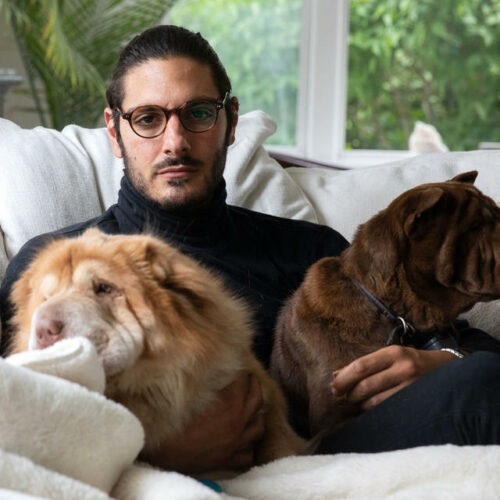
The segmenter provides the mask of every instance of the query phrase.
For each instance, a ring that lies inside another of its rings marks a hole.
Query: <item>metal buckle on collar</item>
[[[386,345],[391,345],[395,344],[402,345],[406,345],[410,342],[412,335],[416,332],[413,326],[407,322],[406,322],[404,318],[397,316],[396,320],[400,323],[392,330],[386,342]]]

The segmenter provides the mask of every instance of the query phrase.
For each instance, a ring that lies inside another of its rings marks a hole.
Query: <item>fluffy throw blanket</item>
[[[85,339],[69,339],[42,351],[18,354],[0,362],[0,498],[17,500],[34,498],[99,500],[113,498],[120,500],[284,499],[299,498],[303,500],[353,498],[427,499],[431,498],[476,499],[500,498],[500,446],[455,447],[450,445],[420,448],[376,454],[342,454],[334,456],[289,457],[251,470],[233,479],[221,481],[217,484],[204,483],[180,474],[156,470],[134,461],[143,443],[143,431],[137,419],[128,410],[103,397],[104,375],[93,346]]]
[[[0,362],[0,448],[3,452],[0,471],[0,487],[54,499],[99,498],[106,496],[118,479],[125,467],[132,463],[142,446],[144,436],[142,426],[136,418],[122,406],[108,400],[100,393],[104,387],[104,373],[93,346],[88,340],[78,338],[58,343],[47,350],[21,353]]]

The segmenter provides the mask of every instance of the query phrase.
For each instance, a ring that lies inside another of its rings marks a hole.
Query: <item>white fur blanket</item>
[[[345,454],[327,456],[290,457],[256,468],[234,479],[220,482],[224,493],[217,493],[192,480],[174,473],[165,473],[139,468],[129,471],[131,475],[115,491],[119,498],[158,500],[167,498],[193,500],[208,499],[287,500],[294,498],[304,500],[369,499],[381,498],[398,500],[405,499],[491,499],[500,498],[500,476],[497,471],[500,464],[500,446],[459,447],[446,445],[374,454]]]
[[[500,464],[500,446],[459,447],[447,445],[445,446],[427,447],[375,454],[342,454],[335,456],[291,457],[253,470],[224,484],[226,491],[232,495],[261,500],[270,499],[274,500],[295,498],[306,499],[382,498],[401,499],[441,499],[445,498],[462,499],[485,499],[500,498],[500,476],[497,471]]]
[[[0,362],[0,498],[20,500],[38,498],[85,500],[115,499],[124,500],[283,499],[298,498],[302,500],[351,498],[430,499],[489,499],[500,498],[500,446],[455,447],[450,445],[420,448],[376,454],[342,454],[334,456],[289,457],[254,469],[233,479],[220,481],[221,493],[194,479],[177,473],[158,471],[134,461],[142,445],[143,432],[137,419],[124,408],[106,399],[99,393],[102,389],[102,368],[90,343],[84,339],[70,339],[43,351],[20,354]]]
[[[0,474],[0,487],[13,490],[27,494],[45,496],[52,499],[105,498],[124,470],[135,459],[143,444],[144,432],[138,420],[125,408],[105,398],[100,392],[104,387],[104,372],[93,346],[87,339],[79,338],[60,342],[43,351],[21,353],[0,361],[0,445],[2,452]]]

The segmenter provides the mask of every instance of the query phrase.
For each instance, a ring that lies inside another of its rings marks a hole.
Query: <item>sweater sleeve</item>
[[[0,341],[0,355],[5,356],[9,344],[10,334],[10,328],[9,324],[14,312],[10,296],[13,286],[41,248],[47,244],[54,236],[46,234],[34,238],[28,241],[13,258],[10,262],[0,288],[0,314],[2,326]]]
[[[471,327],[467,321],[460,320],[456,325],[459,332],[459,341],[458,343],[460,348],[467,352],[484,351],[491,351],[500,354],[500,341],[483,331],[473,327]]]

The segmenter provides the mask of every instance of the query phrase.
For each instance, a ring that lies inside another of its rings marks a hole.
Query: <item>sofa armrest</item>
[[[275,151],[269,149],[269,155],[274,159],[284,168],[294,167],[315,168],[315,167],[331,169],[336,170],[348,170],[348,168],[337,165],[330,163],[322,162],[305,158],[298,156]]]

